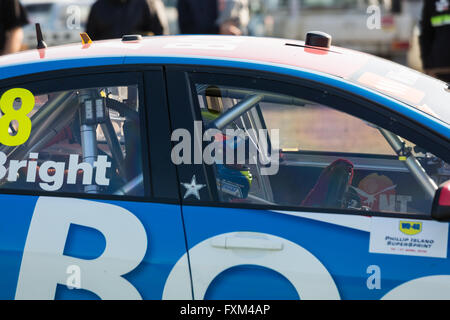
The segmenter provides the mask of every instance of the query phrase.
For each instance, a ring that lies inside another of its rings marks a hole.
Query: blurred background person
[[[215,23],[219,26],[219,34],[236,35],[246,35],[248,32],[247,28],[250,18],[250,12],[249,7],[248,0],[218,0],[218,18]]]
[[[424,0],[423,10],[422,8],[421,28],[420,43],[421,55],[424,71],[430,75],[437,77],[446,82],[450,82],[450,0]]]
[[[177,6],[178,12],[179,31],[183,34],[217,34],[240,35],[246,35],[248,32],[247,28],[250,18],[250,14],[248,0],[178,0]]]
[[[0,0],[0,55],[13,53],[18,51],[21,49],[23,38],[23,32],[22,27],[28,23],[27,13],[18,0]]]
[[[93,40],[99,40],[116,38],[120,38],[124,35],[130,34],[153,35],[159,35],[168,34],[168,25],[164,5],[161,0],[98,0],[92,6],[87,23],[86,31]]]

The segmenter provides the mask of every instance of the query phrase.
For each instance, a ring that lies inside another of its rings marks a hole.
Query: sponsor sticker
[[[448,223],[442,223],[434,221],[386,218],[382,217],[373,217],[371,223],[369,253],[378,253],[430,257],[447,258],[447,253],[448,233],[449,227]]]

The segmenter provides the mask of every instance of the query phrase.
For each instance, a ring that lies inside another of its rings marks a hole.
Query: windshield
[[[450,93],[446,83],[409,68],[403,66],[377,57],[370,57],[364,67],[356,73],[352,75],[350,79],[358,84],[374,89],[424,112],[450,125]]]

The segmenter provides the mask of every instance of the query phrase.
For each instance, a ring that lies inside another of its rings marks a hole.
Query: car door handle
[[[283,243],[280,241],[269,239],[257,238],[253,237],[237,236],[225,236],[221,237],[217,237],[212,240],[211,245],[216,248],[233,249],[250,249],[261,250],[278,251],[283,249]]]

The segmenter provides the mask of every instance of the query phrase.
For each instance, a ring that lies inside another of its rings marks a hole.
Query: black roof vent
[[[332,37],[328,34],[320,31],[311,31],[306,34],[306,38],[305,43],[306,46],[310,46],[324,48],[330,48],[331,44]]]
[[[133,41],[138,41],[142,40],[142,36],[137,34],[138,35],[125,35],[122,37],[122,41],[124,42]]]

